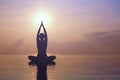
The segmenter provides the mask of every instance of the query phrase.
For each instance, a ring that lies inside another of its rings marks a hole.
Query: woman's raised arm
[[[48,41],[48,38],[46,30],[42,22],[43,29],[45,34],[45,40]]]
[[[42,25],[40,25],[40,26],[37,33],[37,40],[39,40],[39,35],[41,28]]]

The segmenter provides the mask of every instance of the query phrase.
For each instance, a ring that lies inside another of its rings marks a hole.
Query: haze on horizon
[[[49,24],[46,28],[48,33],[48,45],[47,52],[49,53],[53,53],[58,54],[56,53],[63,54],[119,54],[120,52],[120,0],[68,0],[0,0],[0,50],[0,54],[26,54],[35,53],[37,52],[36,48],[36,36],[37,30],[36,26],[37,26],[34,21],[34,15],[41,12],[45,12],[48,13],[51,18],[51,22]]]

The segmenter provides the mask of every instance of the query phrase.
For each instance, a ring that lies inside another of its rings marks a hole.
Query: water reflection
[[[37,64],[37,65],[31,62],[29,62],[29,65],[32,66],[36,66],[37,68],[37,76],[36,80],[48,80],[47,77],[47,66],[55,66],[56,63],[55,62],[47,63],[43,63]]]

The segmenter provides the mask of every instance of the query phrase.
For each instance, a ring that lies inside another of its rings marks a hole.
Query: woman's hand
[[[43,23],[43,21],[41,21],[41,25],[39,26],[44,26]]]

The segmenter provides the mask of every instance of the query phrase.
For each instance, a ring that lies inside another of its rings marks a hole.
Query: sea
[[[56,58],[55,63],[54,65],[47,65],[45,70],[38,70],[38,67],[34,65],[30,65],[29,62],[30,62],[28,58],[29,55],[0,55],[0,80],[120,80],[120,56],[118,55],[91,55],[93,54],[85,55],[76,54],[70,55],[72,54],[60,55],[60,54],[55,56],[58,58]]]

